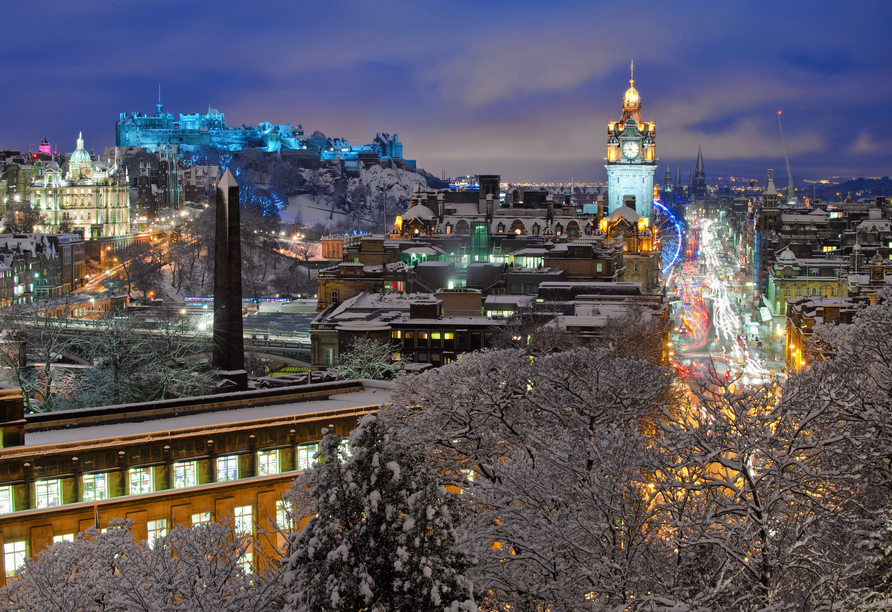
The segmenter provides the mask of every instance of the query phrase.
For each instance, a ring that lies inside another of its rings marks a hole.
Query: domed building
[[[624,269],[623,280],[629,282],[640,282],[643,291],[658,291],[660,284],[661,253],[653,231],[649,226],[647,218],[639,215],[635,209],[635,203],[632,196],[625,196],[623,205],[603,219],[602,228],[609,240],[621,240],[623,247],[623,255]]]
[[[76,144],[76,149],[67,160],[67,172],[55,162],[47,164],[33,182],[31,189],[31,202],[33,207],[41,212],[43,223],[34,229],[39,232],[56,233],[82,229],[86,240],[98,240],[104,237],[121,236],[130,232],[130,203],[129,182],[126,170],[120,167],[116,160],[94,159],[85,149],[83,136],[80,132]]]

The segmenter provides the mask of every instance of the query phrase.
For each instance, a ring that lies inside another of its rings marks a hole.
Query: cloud
[[[423,78],[436,84],[442,95],[473,107],[493,104],[531,95],[566,91],[617,70],[627,71],[631,59],[659,61],[673,44],[671,33],[656,20],[642,20],[635,24],[633,47],[626,44],[622,35],[595,34],[590,27],[575,27],[580,23],[603,24],[616,19],[612,8],[603,5],[594,7],[574,7],[572,13],[561,11],[526,16],[524,23],[502,23],[497,33],[489,32],[469,38],[460,46],[463,50],[448,56],[427,71]]]
[[[870,134],[867,130],[863,130],[859,135],[855,141],[848,148],[848,152],[853,155],[872,155],[880,152],[883,148],[871,138]]]

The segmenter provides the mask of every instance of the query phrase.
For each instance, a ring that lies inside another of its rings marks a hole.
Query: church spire
[[[704,172],[703,160],[702,155],[702,147],[698,147],[698,155],[696,165],[696,169],[698,173]]]

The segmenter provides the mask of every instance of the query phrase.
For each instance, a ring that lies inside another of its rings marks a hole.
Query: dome
[[[89,154],[84,150],[84,141],[82,137],[82,131],[77,140],[77,148],[71,155],[69,159],[69,164],[91,164],[92,160]]]
[[[797,259],[790,249],[786,248],[778,255],[777,259],[778,263],[789,264],[793,264],[797,263]]]
[[[649,237],[653,234],[652,233],[649,229],[645,228],[640,232],[640,236],[643,237]]]
[[[630,78],[630,88],[625,93],[623,103],[623,107],[626,109],[636,109],[640,108],[640,97],[637,91],[634,87],[634,80]]]
[[[627,206],[621,206],[612,212],[607,218],[608,222],[611,223],[621,218],[623,218],[631,224],[637,224],[640,218],[636,211]]]
[[[431,220],[435,218],[436,214],[426,206],[422,205],[417,205],[412,207],[405,213],[402,216],[403,221],[405,222],[411,219],[416,218],[420,220]]]

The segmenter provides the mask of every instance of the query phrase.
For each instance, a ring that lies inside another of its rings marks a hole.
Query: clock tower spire
[[[624,196],[635,196],[635,207],[638,215],[647,218],[649,223],[653,216],[653,190],[655,170],[655,122],[643,122],[641,115],[641,98],[634,84],[634,60],[630,65],[630,85],[623,98],[623,111],[621,121],[608,123],[608,150],[606,167],[608,175],[608,211],[612,212],[622,206]]]

